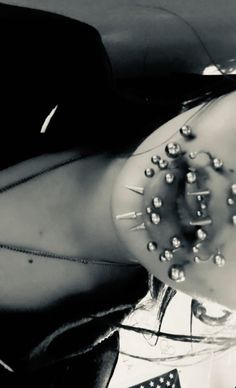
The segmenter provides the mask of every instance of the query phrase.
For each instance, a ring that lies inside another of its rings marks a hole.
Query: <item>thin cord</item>
[[[3,193],[12,189],[18,186],[34,179],[59,168],[75,162],[87,156],[78,155],[57,163],[56,164],[41,170],[40,171],[15,181],[1,188],[0,189],[0,193]]]
[[[11,244],[8,244],[0,242],[0,249],[5,249],[11,251],[37,256],[53,259],[63,260],[80,263],[85,264],[97,264],[111,266],[131,266],[140,267],[140,265],[135,263],[130,263],[128,262],[126,263],[109,261],[108,259],[101,260],[81,258],[76,256],[72,256],[59,254],[45,250],[40,250],[38,249],[25,247]]]

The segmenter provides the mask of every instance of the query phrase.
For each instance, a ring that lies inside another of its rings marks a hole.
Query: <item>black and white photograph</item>
[[[236,1],[230,0],[0,0],[0,336],[0,388],[236,388],[236,10]]]

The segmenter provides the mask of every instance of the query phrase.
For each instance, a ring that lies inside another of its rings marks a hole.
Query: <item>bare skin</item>
[[[43,175],[1,194],[0,207],[0,239],[2,244],[7,244],[34,249],[52,252],[56,254],[81,258],[111,260],[118,262],[127,262],[127,254],[120,243],[114,230],[110,208],[110,201],[113,182],[124,161],[120,160],[115,163],[104,156],[98,156],[81,159],[73,163]],[[124,266],[117,267],[98,265],[86,265],[76,262],[71,262],[37,256],[0,249],[0,270],[1,274],[0,297],[0,306],[17,308],[28,307],[38,309],[67,296],[88,293],[101,286],[116,282],[122,284],[122,279],[127,276],[132,275],[133,270],[126,270],[124,275]],[[60,161],[68,159],[78,154],[76,150],[66,152],[42,156],[19,164],[1,172],[1,187],[53,165]]]
[[[194,297],[199,296],[216,301],[230,308],[236,309],[236,295],[234,291],[234,283],[236,270],[234,257],[236,229],[231,220],[235,208],[227,206],[226,200],[232,183],[236,182],[236,172],[235,150],[236,92],[212,101],[207,107],[198,107],[178,116],[161,127],[142,143],[131,158],[109,158],[104,155],[89,157],[42,176],[1,195],[0,206],[0,231],[0,242],[25,246],[65,255],[91,259],[108,259],[116,263],[140,264],[162,281]],[[0,254],[1,280],[0,285],[0,305],[20,307],[27,304],[36,308],[43,306],[62,297],[93,291],[98,285],[116,281],[121,287],[124,277],[132,276],[135,269],[116,268],[81,264],[39,257],[34,257],[1,249]],[[175,205],[178,194],[178,183],[183,177],[184,172],[180,165],[170,171],[175,173],[175,180],[172,185],[165,184],[165,175],[169,169],[161,171],[151,163],[151,157],[155,154],[170,161],[165,152],[165,145],[171,141],[178,142],[185,152],[185,158],[189,166],[196,168],[199,174],[199,187],[210,189],[211,197],[208,208],[213,223],[203,228],[209,234],[201,249],[201,256],[206,259],[220,248],[227,262],[221,269],[210,260],[204,263],[195,263],[191,244],[186,240],[183,247],[175,252],[172,262],[164,263],[159,260],[160,253],[169,246],[171,237],[180,235],[183,228],[183,223],[188,224],[195,215],[194,203],[187,200],[181,206],[189,209],[182,219],[176,212]],[[76,149],[64,153],[42,156],[12,167],[1,172],[1,186],[76,154]],[[161,208],[161,221],[159,225],[153,225],[145,211],[153,196],[158,194],[168,206]],[[190,151],[206,150],[224,161],[224,174],[213,169],[206,154],[202,154],[193,160],[187,157]],[[186,278],[184,282],[176,283],[168,277],[168,269],[173,264],[179,264],[184,266]],[[188,142],[179,134],[179,128],[191,118],[189,122],[197,136],[194,140]],[[130,211],[143,212],[136,220],[118,220],[116,216]],[[127,185],[144,187],[144,195],[139,195],[128,189]],[[148,241],[155,241],[159,246],[153,253],[147,250]],[[149,167],[154,168],[155,174],[152,178],[145,177],[144,170]],[[144,222],[146,230],[130,231],[131,228]]]

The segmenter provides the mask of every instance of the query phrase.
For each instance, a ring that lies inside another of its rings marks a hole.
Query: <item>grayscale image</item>
[[[1,141],[0,164],[0,388],[236,388],[236,159],[236,3],[231,0],[38,0],[0,1],[0,115]]]

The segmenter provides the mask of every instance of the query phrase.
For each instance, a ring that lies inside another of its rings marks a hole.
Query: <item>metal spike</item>
[[[145,230],[146,228],[145,224],[143,223],[141,224],[136,226],[130,229],[130,231],[134,231]]]
[[[206,189],[207,190],[202,190],[191,192],[187,192],[187,195],[192,196],[208,195],[212,194],[211,193],[210,190]]]
[[[142,187],[128,185],[124,186],[129,190],[141,195],[144,195],[144,188]]]
[[[209,218],[205,219],[200,220],[202,219],[191,221],[190,220],[189,225],[194,226],[204,226],[212,224],[212,220]]]
[[[116,219],[120,220],[124,219],[125,220],[131,219],[135,219],[140,216],[142,216],[142,212],[136,212],[132,211],[134,212],[130,212],[119,215],[116,216]]]

